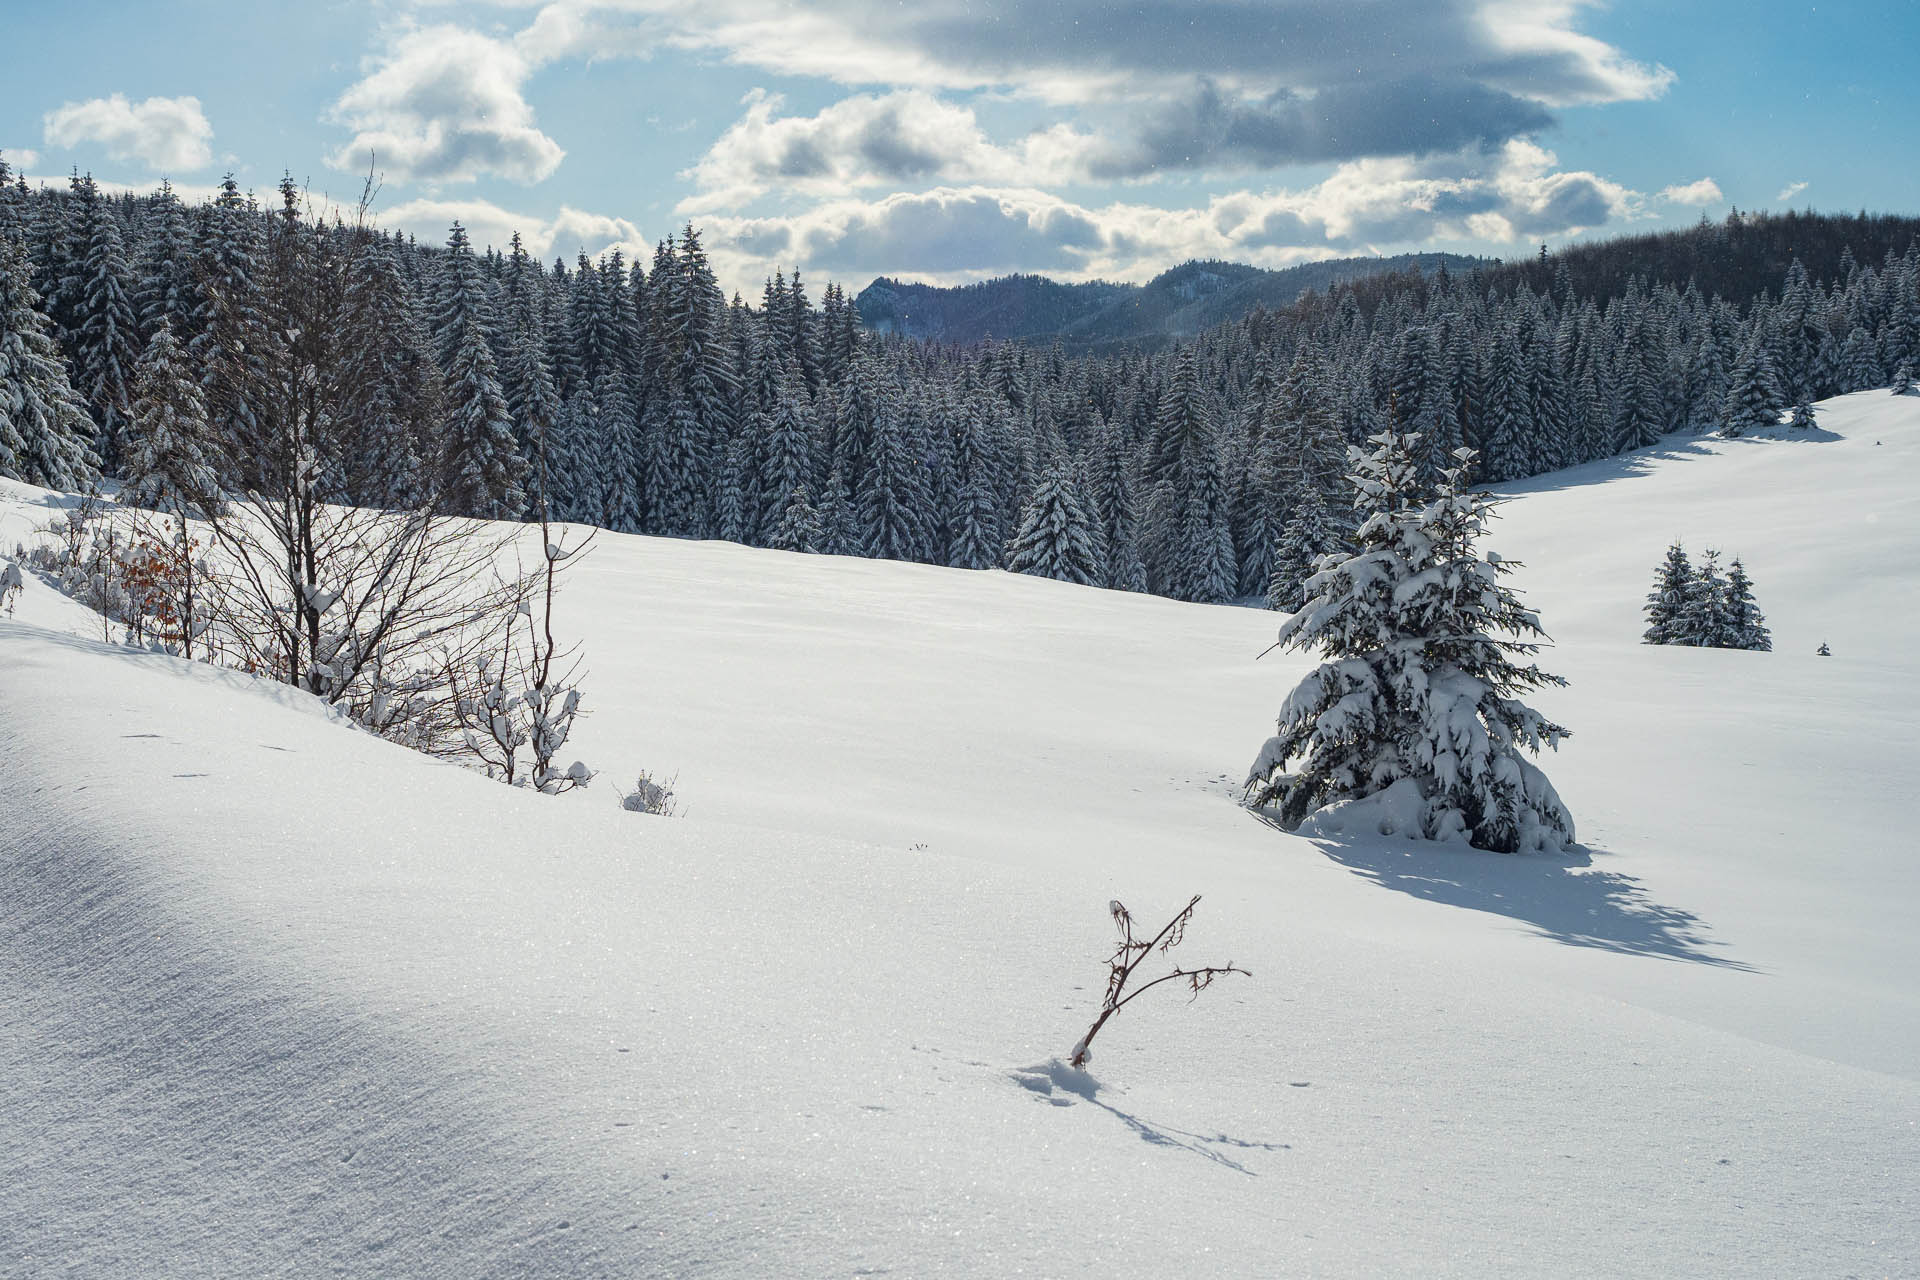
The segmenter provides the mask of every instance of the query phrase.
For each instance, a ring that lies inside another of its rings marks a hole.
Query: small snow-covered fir
[[[1545,777],[1521,752],[1556,746],[1569,732],[1516,699],[1515,693],[1565,683],[1528,662],[1545,637],[1538,620],[1500,580],[1517,566],[1476,548],[1491,515],[1491,499],[1466,487],[1473,451],[1458,450],[1431,500],[1424,500],[1412,437],[1391,431],[1371,437],[1372,453],[1354,451],[1352,480],[1362,518],[1353,554],[1325,556],[1306,585],[1310,598],[1280,629],[1281,646],[1320,652],[1325,661],[1301,681],[1282,706],[1277,734],[1264,745],[1249,774],[1247,804],[1277,807],[1282,825],[1292,829],[1326,806],[1367,800],[1395,788],[1396,805],[1413,813],[1400,824],[1434,840],[1460,839],[1499,852],[1557,848],[1574,840],[1574,821]]]

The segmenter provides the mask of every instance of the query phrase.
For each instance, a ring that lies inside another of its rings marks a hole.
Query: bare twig
[[[1139,964],[1157,951],[1164,955],[1180,944],[1200,898],[1198,894],[1149,941],[1135,939],[1131,914],[1119,900],[1110,901],[1109,910],[1120,934],[1120,941],[1109,961],[1108,982],[1100,1014],[1070,1052],[1069,1065],[1083,1069],[1091,1059],[1091,1041],[1114,1014],[1146,991],[1169,981],[1186,979],[1193,998],[1224,974],[1251,976],[1249,971],[1231,964],[1186,969],[1176,966],[1173,971],[1143,984],[1127,994],[1127,986]]]

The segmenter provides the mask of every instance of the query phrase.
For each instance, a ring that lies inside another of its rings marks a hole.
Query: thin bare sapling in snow
[[[579,712],[580,694],[577,685],[581,664],[577,647],[561,647],[553,636],[553,616],[558,577],[570,563],[591,546],[591,533],[570,548],[547,520],[543,502],[539,527],[542,559],[531,575],[515,576],[523,591],[514,603],[512,620],[493,647],[469,654],[466,666],[450,663],[446,676],[464,743],[489,775],[512,785],[527,785],[547,794],[559,794],[587,784],[594,774],[578,759],[564,768],[555,763]]]
[[[1172,971],[1128,990],[1137,968],[1157,952],[1164,955],[1182,942],[1187,926],[1201,897],[1197,895],[1151,939],[1136,939],[1132,916],[1121,902],[1114,900],[1108,905],[1121,939],[1109,962],[1109,978],[1100,1013],[1069,1053],[1069,1066],[1082,1070],[1092,1061],[1091,1042],[1113,1015],[1147,991],[1169,982],[1182,981],[1194,998],[1225,973],[1251,976],[1251,972],[1231,964],[1188,969],[1176,965]]]

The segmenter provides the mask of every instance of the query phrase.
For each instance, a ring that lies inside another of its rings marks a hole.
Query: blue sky
[[[1738,207],[1920,212],[1920,165],[1914,164],[1920,5],[1536,0],[1209,0],[1116,4],[1084,0],[814,0],[576,0],[478,5],[409,0],[320,0],[305,4],[4,0],[10,55],[0,114],[0,154],[34,179],[59,180],[73,167],[144,190],[163,176],[195,194],[227,172],[265,194],[287,169],[319,195],[350,201],[373,153],[382,222],[439,240],[455,216],[495,243],[515,229],[544,257],[640,251],[689,220],[704,228],[724,284],[750,291],[777,265],[861,287],[877,273],[953,282],[1024,269],[1066,278],[1142,279],[1195,255],[1277,265],[1318,257],[1439,247],[1508,257],[1569,239],[1682,224]]]

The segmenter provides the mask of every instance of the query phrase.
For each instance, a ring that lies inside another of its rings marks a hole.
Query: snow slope
[[[1920,617],[1920,401],[1869,393],[1822,405],[1823,441],[1689,439],[1517,488],[1494,540],[1559,643],[1547,665],[1574,682],[1541,703],[1576,734],[1545,766],[1581,824],[1583,853],[1513,859],[1383,839],[1319,843],[1277,832],[1235,807],[1236,785],[1305,659],[1267,655],[1274,617],[986,574],[606,535],[570,586],[564,612],[592,659],[579,753],[607,774],[587,792],[556,800],[514,792],[343,728],[300,696],[223,672],[100,645],[92,617],[35,581],[0,638],[0,1275],[1077,1274],[1909,1274],[1920,1268],[1920,878],[1911,855],[1920,663],[1906,637]],[[1109,897],[1158,918],[1205,894],[1181,958],[1250,967],[1190,1005],[1147,997],[1095,1042],[1097,1091],[1045,1066],[1085,1029],[1102,986]],[[1780,647],[1772,656],[1638,646],[1638,607],[1668,540],[1743,556]],[[664,821],[618,811],[610,787],[641,768],[678,773],[685,817]],[[0,548],[10,549],[58,498],[0,481]]]

